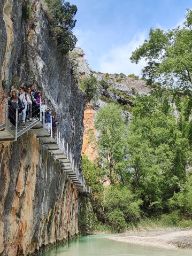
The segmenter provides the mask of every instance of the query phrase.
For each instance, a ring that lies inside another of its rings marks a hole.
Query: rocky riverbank
[[[107,237],[109,239],[121,242],[129,243],[137,245],[147,246],[151,246],[156,247],[168,249],[187,248],[188,248],[192,249],[192,229],[183,230],[177,229],[162,229],[164,230],[134,231],[128,231],[128,232]]]

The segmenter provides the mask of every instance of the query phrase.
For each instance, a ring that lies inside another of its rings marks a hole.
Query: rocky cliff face
[[[62,171],[58,163],[54,161],[52,156],[48,152],[39,142],[35,135],[31,133],[21,137],[18,142],[2,144],[0,146],[0,161],[1,165],[0,182],[0,198],[1,202],[0,209],[0,252],[3,255],[26,255],[33,252],[43,246],[66,239],[78,233],[78,194],[74,186]]]
[[[0,4],[0,32],[2,36],[0,40],[0,88],[8,92],[12,85],[18,86],[19,82],[28,82],[37,81],[50,105],[52,105],[58,113],[62,135],[71,146],[72,151],[74,154],[76,163],[79,164],[82,141],[82,132],[83,130],[82,119],[84,108],[84,99],[81,92],[78,90],[76,78],[74,79],[72,66],[67,56],[63,56],[57,49],[54,40],[50,38],[49,27],[49,23],[47,18],[45,5],[43,0],[32,0],[26,1],[14,0],[3,0]]]
[[[32,133],[28,133],[20,138],[18,142],[6,143],[0,143],[0,254],[12,256],[19,255],[26,255],[38,249],[43,246],[57,241],[66,239],[78,233],[78,221],[77,217],[78,207],[78,192],[71,182],[61,170],[59,165],[39,142],[37,138]],[[56,50],[55,43],[50,37],[49,32],[49,24],[46,13],[46,8],[43,1],[39,0],[2,0],[0,3],[0,90],[1,96],[9,91],[12,85],[17,86],[21,82],[31,82],[36,79],[49,105],[54,107],[57,112],[59,121],[59,127],[61,131],[61,135],[69,143],[76,165],[80,168],[83,126],[84,99],[77,86],[77,82],[74,78],[71,64],[67,56],[63,56]],[[2,96],[0,100],[2,110],[3,107]]]

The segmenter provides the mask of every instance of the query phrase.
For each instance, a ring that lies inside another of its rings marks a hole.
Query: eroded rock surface
[[[21,137],[18,142],[6,143],[0,145],[0,198],[1,202],[0,207],[0,253],[10,256],[19,255],[26,255],[33,252],[43,246],[59,241],[63,240],[78,234],[78,192],[65,173],[62,172],[59,163],[55,161],[46,148],[41,145],[35,135],[30,133]]]
[[[62,173],[59,164],[55,162],[47,150],[40,145],[38,140],[31,132],[23,136],[16,142],[0,144],[0,254],[9,256],[24,255],[33,252],[43,246],[57,241],[64,240],[78,233],[78,192],[65,173]],[[38,84],[46,99],[47,103],[54,108],[58,116],[59,128],[62,136],[69,145],[74,159],[75,165],[80,168],[83,127],[84,97],[78,88],[76,79],[74,77],[72,67],[67,55],[65,57],[58,51],[54,41],[50,36],[49,29],[49,21],[46,12],[44,1],[40,0],[2,0],[0,3],[0,111],[2,116],[4,102],[2,94],[7,96],[11,86],[18,87],[21,82],[31,83],[35,80]],[[0,124],[4,118],[0,115]]]
[[[83,155],[87,156],[89,160],[94,162],[97,159],[98,155],[98,151],[96,137],[97,134],[94,122],[95,120],[96,111],[94,109],[91,105],[88,105],[85,110],[84,113],[84,134],[83,138],[82,155]]]

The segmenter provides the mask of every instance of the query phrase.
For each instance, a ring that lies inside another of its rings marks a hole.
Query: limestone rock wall
[[[18,142],[0,144],[0,235],[0,254],[9,256],[22,255],[26,255],[33,252],[41,247],[73,236],[78,233],[78,192],[69,179],[61,170],[59,163],[55,161],[48,151],[39,142],[35,135],[28,133],[20,138]]]
[[[43,92],[44,96],[47,100],[49,105],[53,107],[57,112],[61,134],[69,144],[72,152],[74,156],[76,165],[80,166],[83,127],[84,97],[78,88],[76,79],[74,77],[72,65],[68,57],[61,54],[57,49],[54,39],[50,37],[49,22],[45,4],[43,0],[2,0],[0,3],[0,87],[0,94],[3,90],[8,93],[12,86],[17,86],[22,82],[32,83],[35,79]]]
[[[42,5],[42,1],[34,1],[31,6],[33,15],[30,20],[30,28],[28,29],[27,40],[28,44],[27,47],[27,56],[30,74],[23,74],[23,76],[29,76],[39,82],[43,89],[45,96],[54,107],[59,115],[59,122],[62,135],[69,144],[75,158],[75,162],[78,167],[81,155],[83,124],[83,120],[82,120],[84,109],[84,98],[77,86],[77,81],[74,79],[72,66],[67,56],[62,56],[60,52],[58,52],[55,46],[55,42],[49,37],[49,24],[44,10]]]
[[[0,143],[0,255],[9,256],[24,255],[33,252],[43,246],[57,241],[66,239],[78,233],[78,192],[66,175],[62,173],[59,165],[48,153],[46,149],[41,146],[37,138],[31,132],[21,137],[17,142],[7,143]],[[65,138],[69,145],[77,167],[81,169],[81,156],[83,125],[84,97],[78,88],[76,79],[74,78],[72,66],[67,56],[63,56],[57,49],[54,40],[50,37],[49,30],[49,21],[46,12],[44,0],[0,0],[0,7],[0,121],[4,120],[2,116],[4,102],[2,101],[3,95],[7,96],[11,86],[17,87],[22,82],[28,82],[37,81],[49,105],[53,107],[57,112],[61,136]]]

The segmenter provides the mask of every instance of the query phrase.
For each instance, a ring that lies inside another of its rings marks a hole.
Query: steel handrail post
[[[52,126],[53,128],[52,123],[53,123],[52,118],[52,114],[51,116],[51,125],[50,134],[52,139],[53,135],[53,131]]]
[[[61,134],[59,130],[58,135],[58,143],[60,149],[61,141]]]
[[[43,128],[45,128],[45,112],[43,110],[43,121],[42,119]]]
[[[72,171],[74,168],[74,162],[75,162],[73,157],[72,161],[71,166],[72,164]]]
[[[9,126],[8,119],[8,114],[9,110],[8,103],[8,99],[6,99],[5,106],[5,126],[8,130],[8,124]]]
[[[67,150],[66,155],[68,160],[69,160],[68,149],[69,151],[68,146],[68,142],[67,145]]]
[[[40,122],[42,122],[42,105],[41,96],[40,99]]]
[[[17,141],[18,125],[18,119],[19,121],[18,115],[19,111],[18,113],[18,106],[16,109],[16,114],[15,127],[15,141]]]
[[[62,147],[64,154],[65,152],[64,139],[63,137],[62,142]]]

